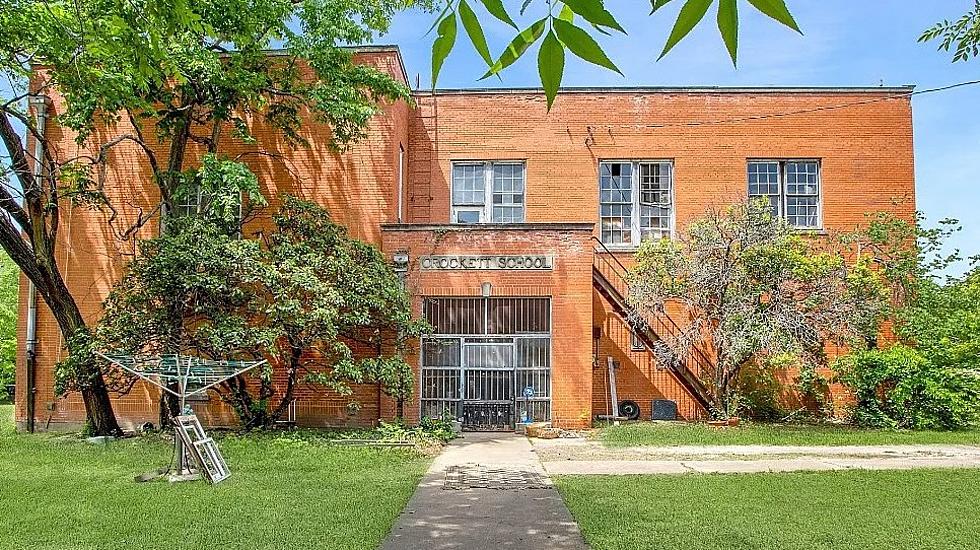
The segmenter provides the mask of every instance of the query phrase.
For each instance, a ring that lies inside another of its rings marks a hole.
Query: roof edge
[[[814,86],[801,87],[787,86],[621,86],[599,87],[561,87],[558,94],[593,93],[707,93],[730,94],[898,94],[911,94],[915,89],[915,85],[904,85],[900,86]],[[543,89],[539,87],[515,87],[511,88],[439,88],[432,90],[413,90],[414,95],[497,95],[520,94],[544,94]]]
[[[401,71],[405,84],[410,87],[411,84],[404,60],[398,45],[392,44],[369,44],[367,45],[347,45],[339,46],[340,48],[351,51],[355,54],[360,53],[394,53]],[[268,49],[263,51],[268,55],[273,56],[280,56],[291,55],[287,49]]]

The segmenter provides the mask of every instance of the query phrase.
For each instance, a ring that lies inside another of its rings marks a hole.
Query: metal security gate
[[[551,323],[550,298],[430,298],[425,301],[425,314],[435,333],[423,341],[421,372],[421,415],[433,417],[450,415],[462,421],[464,429],[478,431],[511,430],[517,422],[550,421],[551,389]]]

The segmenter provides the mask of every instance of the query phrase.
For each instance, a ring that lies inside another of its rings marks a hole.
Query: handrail
[[[592,234],[591,239],[598,245],[596,257],[600,255],[605,256],[602,260],[626,285],[626,293],[622,293],[625,299],[629,291],[628,282],[628,276],[629,270],[601,240]],[[658,311],[656,315],[657,324],[662,326],[670,336],[675,336],[682,332],[680,328],[670,315],[663,311]],[[699,378],[702,370],[710,369],[712,363],[703,350],[698,345],[692,345],[691,347],[698,370],[697,374]],[[635,307],[627,303],[626,305],[641,317]],[[611,258],[614,264],[605,258]],[[644,318],[644,322],[650,323]]]

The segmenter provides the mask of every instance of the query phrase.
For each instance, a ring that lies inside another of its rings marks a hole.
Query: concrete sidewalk
[[[493,549],[588,550],[575,522],[526,438],[512,433],[492,434],[470,433],[450,444],[435,460],[382,546],[381,550],[436,550],[449,549],[488,550]]]
[[[535,441],[534,446],[546,471],[554,475],[620,475],[643,474],[728,473],[815,471],[857,469],[882,470],[904,470],[922,468],[980,468],[980,447],[961,445],[806,446],[773,446],[751,445],[660,447],[606,447],[597,442],[583,439]]]

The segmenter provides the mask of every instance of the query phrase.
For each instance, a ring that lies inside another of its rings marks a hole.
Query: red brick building
[[[710,206],[744,200],[748,194],[769,196],[781,214],[805,231],[848,230],[862,223],[866,212],[886,210],[910,219],[914,211],[914,173],[910,88],[589,88],[564,90],[549,114],[542,92],[531,89],[418,91],[414,102],[389,105],[371,122],[367,137],[346,153],[334,153],[321,138],[330,129],[310,120],[304,128],[312,147],[288,151],[289,167],[255,155],[250,159],[274,211],[278,195],[286,192],[324,204],[355,236],[378,245],[404,275],[418,313],[427,317],[436,329],[412,360],[417,369],[417,391],[406,411],[410,420],[449,408],[475,427],[508,427],[524,419],[549,420],[563,427],[581,427],[610,412],[608,363],[614,361],[618,397],[639,403],[641,416],[649,419],[653,399],[675,401],[680,418],[701,418],[693,363],[676,370],[657,365],[644,345],[659,330],[669,330],[669,319],[650,322],[652,334],[634,333],[624,321],[622,298],[625,288],[617,273],[643,237],[671,235]],[[126,244],[113,237],[103,213],[68,204],[58,256],[67,281],[89,321],[98,321],[102,300],[125,266]],[[361,385],[352,396],[331,395],[308,388],[300,392],[291,415],[299,425],[368,425],[394,414],[394,404],[374,386]],[[55,397],[52,368],[64,352],[57,326],[42,304],[37,313],[36,421],[41,428],[76,425],[85,418],[78,396]],[[112,199],[125,219],[159,202],[137,152],[118,148],[111,161]],[[123,425],[158,419],[158,392],[142,384],[115,400],[115,411]],[[25,347],[29,299],[22,283],[16,417],[21,424],[26,420]],[[368,46],[357,54],[358,61],[380,67],[408,83],[397,48]],[[72,134],[52,122],[60,107],[60,98],[50,98],[46,131],[56,140],[56,155],[79,154]],[[230,422],[231,413],[215,400],[193,404],[198,413],[216,423]],[[280,136],[257,123],[252,129],[262,147],[277,150]],[[230,154],[247,151],[248,145],[231,145]],[[143,238],[159,229],[148,226]]]

